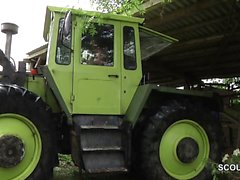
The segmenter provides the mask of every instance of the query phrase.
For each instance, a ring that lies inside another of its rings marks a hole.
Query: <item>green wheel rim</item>
[[[0,117],[0,137],[4,135],[12,135],[18,137],[23,142],[25,151],[24,154],[22,161],[15,166],[10,168],[4,168],[0,167],[0,175],[1,179],[9,179],[14,180],[25,179],[33,172],[37,165],[40,159],[42,146],[40,134],[34,124],[28,119],[20,115],[14,114],[1,114]]]
[[[169,127],[167,129],[163,135],[160,143],[159,150],[159,157],[162,165],[166,172],[171,176],[177,179],[190,179],[198,175],[203,169],[208,159],[209,155],[210,147],[207,134],[203,128],[197,123],[191,120],[181,120],[176,122]],[[198,154],[196,158],[191,162],[187,163],[181,162],[177,154],[177,147],[180,141],[185,138],[189,138],[193,139],[198,146]]]

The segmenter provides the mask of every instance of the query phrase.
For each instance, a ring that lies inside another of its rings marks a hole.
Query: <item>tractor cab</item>
[[[44,37],[48,44],[47,67],[43,68],[43,72],[53,80],[50,83],[58,90],[58,95],[59,101],[63,101],[63,108],[69,114],[110,114],[121,115],[125,114],[132,99],[142,79],[142,65],[141,61],[147,59],[176,40],[138,25],[143,23],[143,19],[131,17],[76,10],[53,7],[48,7],[47,9],[44,33]]]

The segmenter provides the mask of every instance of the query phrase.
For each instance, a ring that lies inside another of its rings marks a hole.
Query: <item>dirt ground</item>
[[[52,180],[131,180],[130,178],[126,177],[115,176],[107,177],[100,177],[96,178],[98,177],[92,178],[94,177],[90,178],[82,178],[78,175],[71,175],[69,176],[54,176],[54,179]]]

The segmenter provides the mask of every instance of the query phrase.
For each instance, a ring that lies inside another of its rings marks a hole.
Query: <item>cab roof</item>
[[[144,19],[142,18],[132,17],[121,15],[114,14],[108,13],[103,13],[91,11],[87,11],[79,9],[69,8],[61,7],[47,6],[45,20],[43,36],[46,42],[48,40],[49,26],[50,28],[51,18],[51,14],[52,12],[56,13],[60,13],[64,14],[68,11],[71,11],[72,13],[72,14],[81,16],[81,15],[94,17],[98,17],[104,19],[108,19],[118,21],[122,21],[136,23],[143,23],[144,21]]]

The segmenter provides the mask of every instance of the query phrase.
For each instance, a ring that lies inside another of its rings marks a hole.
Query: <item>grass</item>
[[[78,167],[75,166],[71,159],[71,157],[72,156],[68,155],[59,154],[59,166],[54,168],[54,180],[67,179],[78,179],[79,177]]]
[[[123,180],[131,180],[125,175],[119,175],[103,176],[103,175],[99,177],[88,177],[80,176],[77,165],[76,167],[71,159],[71,155],[67,155],[59,154],[59,166],[54,168],[54,180],[77,180],[81,179],[86,180]]]

